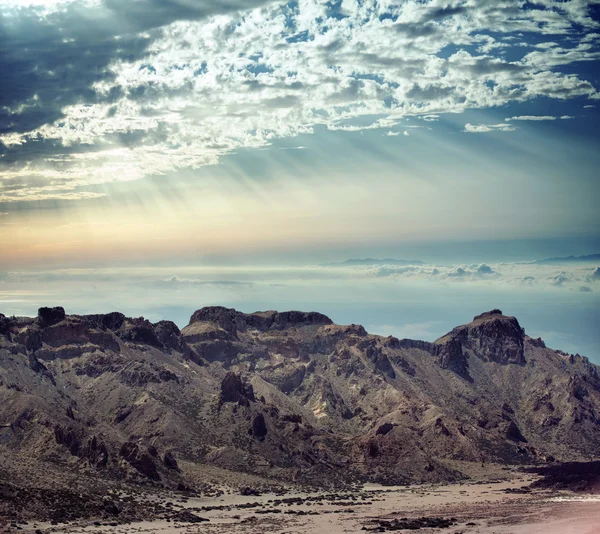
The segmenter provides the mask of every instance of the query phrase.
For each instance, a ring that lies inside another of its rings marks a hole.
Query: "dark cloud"
[[[412,99],[419,101],[435,100],[449,97],[455,93],[455,87],[446,87],[438,85],[429,85],[422,87],[415,83],[412,88],[406,93],[406,96]]]
[[[465,68],[475,75],[487,75],[499,73],[518,73],[527,70],[527,67],[522,65],[506,62],[492,58],[485,57],[481,58],[476,58],[472,63],[465,66]]]
[[[62,118],[61,109],[65,106],[80,103],[114,102],[120,95],[119,87],[115,87],[103,97],[91,87],[98,82],[113,81],[113,75],[108,69],[109,64],[117,58],[129,60],[142,56],[153,39],[153,35],[124,34],[117,41],[115,30],[124,28],[109,24],[96,24],[93,18],[86,17],[75,7],[68,7],[63,13],[43,17],[33,10],[20,10],[14,14],[0,15],[0,71],[3,75],[0,91],[0,133],[26,132]]]
[[[392,27],[396,32],[411,39],[423,37],[429,37],[443,31],[443,28],[434,24],[428,23],[424,24],[406,23],[395,23]]]
[[[139,31],[144,31],[166,25],[179,20],[199,20],[213,15],[224,14],[256,8],[271,2],[273,0],[204,0],[200,1],[186,0],[104,0],[104,5],[120,18],[125,20],[127,24]]]
[[[148,46],[162,34],[160,27],[178,20],[197,20],[216,14],[222,14],[252,8],[266,3],[266,0],[221,0],[194,2],[187,0],[105,0],[103,4],[94,7],[82,5],[76,2],[66,5],[59,11],[49,14],[33,9],[10,10],[0,14],[0,70],[2,77],[0,88],[0,133],[25,132],[60,119],[62,107],[78,103],[113,102],[121,96],[120,88],[114,86],[106,96],[91,88],[96,82],[113,82],[113,75],[108,68],[112,61],[132,61],[147,54]],[[149,88],[139,88],[143,92]]]
[[[422,20],[429,21],[433,21],[438,20],[449,17],[465,14],[468,10],[466,6],[456,6],[452,7],[446,7],[442,8],[434,9],[428,12],[424,15]]]

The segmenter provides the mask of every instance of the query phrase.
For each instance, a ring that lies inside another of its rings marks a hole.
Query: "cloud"
[[[522,116],[516,116],[508,118],[505,118],[505,121],[553,121],[558,119],[565,120],[575,118],[572,116],[564,115],[559,117],[553,116],[543,116],[527,115]]]
[[[540,97],[563,100],[579,97],[599,98],[592,82],[564,67],[598,60],[598,22],[590,16],[591,7],[585,2],[523,4],[518,0],[490,3],[406,0],[396,3],[374,1],[331,3],[311,0],[289,3],[243,0],[197,2],[152,0],[23,1],[19,3],[0,1],[3,22],[0,32],[2,91],[0,98],[0,201],[11,202],[57,198],[79,199],[97,195],[92,186],[113,181],[135,180],[216,163],[239,148],[267,147],[277,139],[312,133],[316,126],[352,131],[374,128],[389,128],[412,116],[434,123],[440,115],[528,102]],[[467,125],[465,132],[512,131],[511,125]],[[26,179],[19,188],[12,187],[16,179]],[[528,37],[543,44],[532,47]]]
[[[161,286],[171,286],[171,287],[180,285],[185,286],[210,286],[225,287],[248,286],[254,285],[252,283],[229,280],[206,280],[191,278],[184,278],[176,276],[172,276],[162,280],[156,281],[156,285]]]
[[[557,117],[553,116],[534,116],[528,115],[530,116],[515,116],[510,118],[506,118],[505,121],[552,121],[557,119]]]
[[[477,125],[473,125],[469,123],[466,123],[463,131],[467,133],[486,133],[496,131],[503,131],[505,132],[510,131],[514,131],[516,128],[510,125],[504,124],[487,125],[483,124]]]

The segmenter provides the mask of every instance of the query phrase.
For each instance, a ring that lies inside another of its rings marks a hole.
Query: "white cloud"
[[[504,119],[506,120],[504,121],[552,121],[557,119],[557,117],[553,116],[537,116],[528,115],[524,116],[516,116]]]
[[[510,125],[506,124],[484,125],[486,124],[474,125],[466,123],[463,131],[467,133],[486,133],[496,131],[514,131],[516,128]]]
[[[565,120],[574,118],[573,116],[565,115],[559,117],[553,116],[547,116],[527,115],[522,116],[516,116],[508,118],[505,118],[505,121],[553,121],[558,119]]]

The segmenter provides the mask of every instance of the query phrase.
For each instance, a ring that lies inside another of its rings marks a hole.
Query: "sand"
[[[455,534],[600,534],[600,495],[579,496],[569,492],[534,491],[529,493],[518,493],[532,478],[519,476],[507,481],[445,485],[441,486],[386,487],[369,485],[356,492],[320,493],[288,493],[284,495],[267,494],[256,496],[226,494],[219,498],[189,498],[185,503],[181,497],[174,494],[168,499],[174,511],[188,511],[209,521],[198,523],[170,521],[163,519],[110,526],[105,520],[96,525],[89,521],[62,525],[34,523],[22,527],[23,531],[40,530],[44,533],[94,534],[122,534],[129,533],[152,534],[194,534],[255,533],[304,534],[313,533],[338,534],[385,531],[377,528],[401,519],[428,518],[454,519],[453,524],[446,528],[421,528],[418,532],[441,532]]]

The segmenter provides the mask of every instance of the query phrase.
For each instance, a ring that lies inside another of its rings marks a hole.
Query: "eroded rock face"
[[[466,340],[464,336],[460,336],[454,337],[439,345],[438,348],[437,353],[440,359],[440,365],[443,369],[447,369],[453,371],[459,375],[466,378],[470,378],[468,356],[463,351],[463,344]]]

